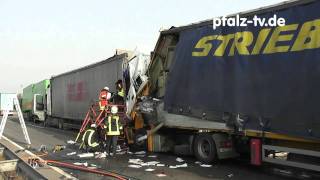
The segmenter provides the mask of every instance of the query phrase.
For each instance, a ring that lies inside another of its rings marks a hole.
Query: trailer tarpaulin
[[[268,19],[276,15],[285,19],[287,25],[280,27],[261,27],[250,24],[246,27],[217,27],[214,31],[212,26],[204,26],[181,31],[176,49],[174,64],[171,68],[166,88],[165,103],[165,109],[168,110],[183,107],[188,107],[192,109],[200,109],[205,112],[210,110],[245,114],[268,119],[264,130],[312,138],[320,138],[320,112],[319,108],[320,96],[320,1],[275,11],[258,14],[258,17]],[[246,123],[245,128],[261,129],[261,122],[250,118]],[[247,18],[252,20],[253,16]]]

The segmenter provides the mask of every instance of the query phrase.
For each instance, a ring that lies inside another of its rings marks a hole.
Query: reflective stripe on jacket
[[[82,138],[82,140],[87,146],[88,144],[88,146],[93,148],[98,146],[100,144],[96,142],[96,138],[94,137],[92,136],[94,136],[96,131],[92,129],[87,129],[89,130],[86,130]]]
[[[124,97],[125,95],[124,89],[122,87],[118,92],[118,94],[119,96]]]
[[[119,117],[120,116],[114,115],[113,116],[109,116],[108,118],[108,122],[107,135],[120,135]]]

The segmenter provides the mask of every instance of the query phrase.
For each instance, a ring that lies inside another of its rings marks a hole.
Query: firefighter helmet
[[[118,107],[116,106],[112,106],[111,109],[111,113],[114,114],[118,113]]]

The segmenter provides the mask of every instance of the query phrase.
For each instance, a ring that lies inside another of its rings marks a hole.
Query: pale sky
[[[0,50],[0,92],[17,92],[27,85],[73,69],[78,68],[102,60],[114,55],[116,49],[138,50],[148,54],[153,50],[161,28],[184,25],[218,16],[226,15],[281,2],[282,0],[161,0],[154,1],[150,0],[130,0],[124,1],[118,0],[114,1],[102,0],[25,0],[0,0]]]

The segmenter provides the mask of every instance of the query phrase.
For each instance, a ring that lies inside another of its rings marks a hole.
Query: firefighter
[[[115,104],[119,104],[123,105],[124,104],[125,92],[123,87],[122,80],[118,80],[115,84],[116,85],[116,89],[117,91],[115,97]]]
[[[118,136],[120,135],[120,130],[122,130],[122,127],[119,120],[119,116],[117,115],[118,111],[118,110],[117,106],[112,106],[111,109],[111,113],[107,118],[107,123],[106,121],[107,127],[106,131],[107,137],[107,141],[106,148],[107,148],[106,152],[111,156],[113,156],[114,155],[116,151],[117,145]]]
[[[105,110],[105,108],[108,104],[108,100],[111,98],[111,92],[110,94],[109,89],[108,87],[104,87],[100,92],[99,97],[99,106],[101,111]]]
[[[83,144],[85,149],[89,152],[89,151],[92,152],[98,151],[101,147],[99,143],[99,135],[97,131],[96,126],[95,124],[91,124],[90,128],[87,129],[82,137],[82,144]]]

